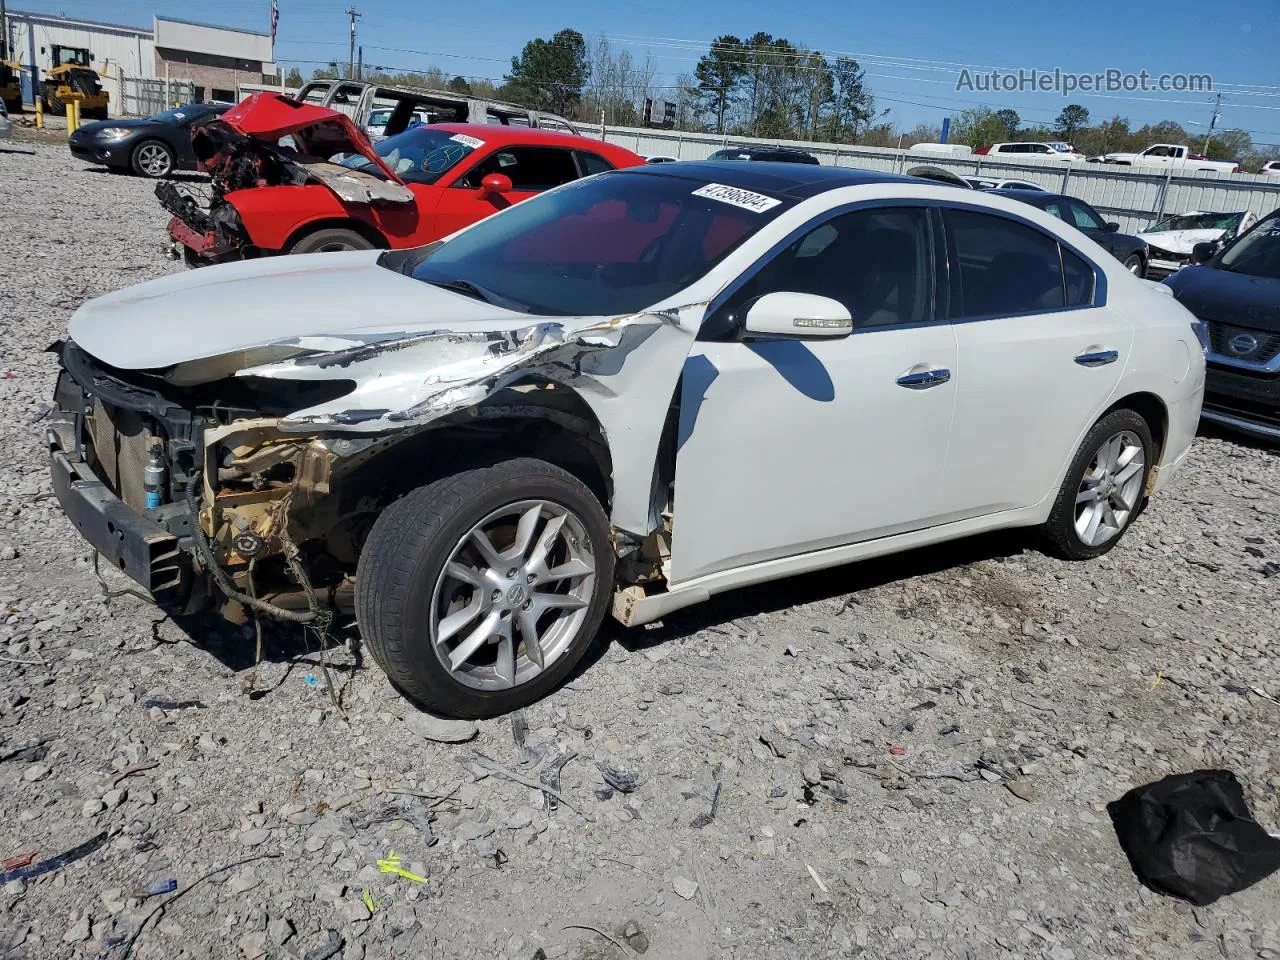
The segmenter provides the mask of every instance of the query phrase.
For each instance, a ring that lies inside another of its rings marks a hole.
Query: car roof
[[[709,182],[796,199],[804,199],[841,187],[880,183],[928,183],[921,179],[852,168],[764,161],[747,164],[737,164],[712,161],[693,161],[670,164],[649,164],[620,171],[628,175],[683,177],[704,182]]]
[[[594,152],[631,152],[617,145],[573,134],[520,125],[453,123],[430,124],[430,129],[454,133],[463,133],[493,144],[543,144],[588,149]]]
[[[1012,188],[1003,188],[988,192],[1040,206],[1065,199],[1073,199],[1083,203],[1086,202],[1065,195],[1039,190]]]

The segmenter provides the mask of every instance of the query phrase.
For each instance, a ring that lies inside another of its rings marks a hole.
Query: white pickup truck
[[[1171,168],[1176,171],[1230,173],[1240,172],[1238,164],[1233,161],[1215,161],[1201,155],[1191,153],[1187,145],[1157,144],[1149,147],[1140,153],[1109,153],[1097,158],[1092,162],[1164,169]]]

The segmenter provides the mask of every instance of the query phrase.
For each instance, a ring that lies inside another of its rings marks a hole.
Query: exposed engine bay
[[[406,204],[415,199],[406,185],[384,164],[367,139],[344,114],[273,94],[257,94],[220,117],[211,117],[192,126],[192,145],[201,169],[211,176],[207,198],[195,190],[162,181],[154,191],[162,206],[174,217],[168,229],[172,240],[208,260],[230,256],[252,257],[259,253],[236,208],[235,194],[249,190],[317,184],[325,187],[344,203],[379,204]]]

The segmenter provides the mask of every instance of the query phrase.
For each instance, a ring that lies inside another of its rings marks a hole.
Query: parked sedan
[[[798,163],[816,165],[820,162],[815,156],[799,149],[779,146],[753,146],[749,145],[722,149],[711,154],[707,159],[713,161],[754,161]]]
[[[173,603],[219,594],[263,612],[316,622],[352,586],[363,641],[400,691],[436,711],[475,717],[507,712],[548,693],[575,668],[607,614],[640,625],[732,588],[1000,528],[1037,527],[1054,553],[1080,561],[1107,553],[1184,462],[1199,420],[1205,366],[1191,315],[1163,288],[1138,281],[1088,237],[1042,211],[1000,196],[847,168],[712,162],[638,166],[584,179],[526,201],[429,247],[226,265],[150,281],[89,302],[72,316],[49,431],[54,490],[76,529],[123,571]]]
[[[1176,298],[1208,324],[1209,339],[1207,384],[1203,416],[1207,420],[1274,441],[1280,441],[1280,209],[1219,250],[1213,242],[1202,242],[1193,252],[1193,259],[1202,265],[1184,267],[1164,281]]]
[[[12,137],[13,125],[4,102],[0,99],[0,139],[6,139]]]
[[[198,161],[191,148],[191,126],[198,121],[222,114],[232,107],[228,104],[190,104],[165,111],[145,119],[113,119],[83,124],[69,139],[69,150],[76,158],[150,178],[162,178],[177,170],[196,170]]]
[[[191,265],[267,255],[421,246],[546,190],[605,170],[644,164],[639,155],[601,141],[529,127],[443,123],[417,126],[372,145],[345,114],[271,94],[257,94],[217,119],[199,125],[193,135],[194,150],[213,179],[213,201],[205,210],[192,195],[167,184],[158,185],[157,196],[173,215],[168,233]]]
[[[1129,272],[1141,278],[1146,276],[1149,254],[1146,242],[1140,238],[1119,232],[1119,225],[1114,222],[1107,222],[1088,204],[1074,197],[1037,190],[1001,190],[992,192],[1035,206],[1076,227],[1122,262]]]

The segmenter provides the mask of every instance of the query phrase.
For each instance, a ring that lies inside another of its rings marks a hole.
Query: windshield
[[[391,116],[392,110],[380,110],[372,111],[369,116],[368,125],[373,126],[386,126]]]
[[[787,208],[788,203],[750,191],[664,174],[605,173],[552,190],[481,222],[441,246],[425,250],[399,268],[419,280],[451,288],[489,302],[531,313],[558,316],[611,316],[637,312],[657,304],[701,278],[734,249]]]
[[[1225,250],[1220,258],[1218,266],[1230,272],[1270,279],[1280,279],[1280,216],[1273,214],[1255,226]]]
[[[1233,231],[1237,228],[1243,216],[1242,213],[1200,213],[1174,216],[1158,223],[1144,232],[1151,233],[1191,230],[1210,230]]]
[[[374,144],[374,150],[395,173],[408,183],[432,184],[484,143],[481,139],[465,134],[424,126],[410,129]],[[343,160],[343,165],[355,169],[372,168],[373,164],[364,156],[353,156]]]
[[[717,161],[732,160],[736,161],[740,160],[745,161],[751,159],[751,154],[735,150],[720,150],[711,154],[707,159]]]
[[[206,112],[207,108],[196,105],[186,105],[166,110],[149,118],[153,121],[178,124],[191,118],[198,113]]]

